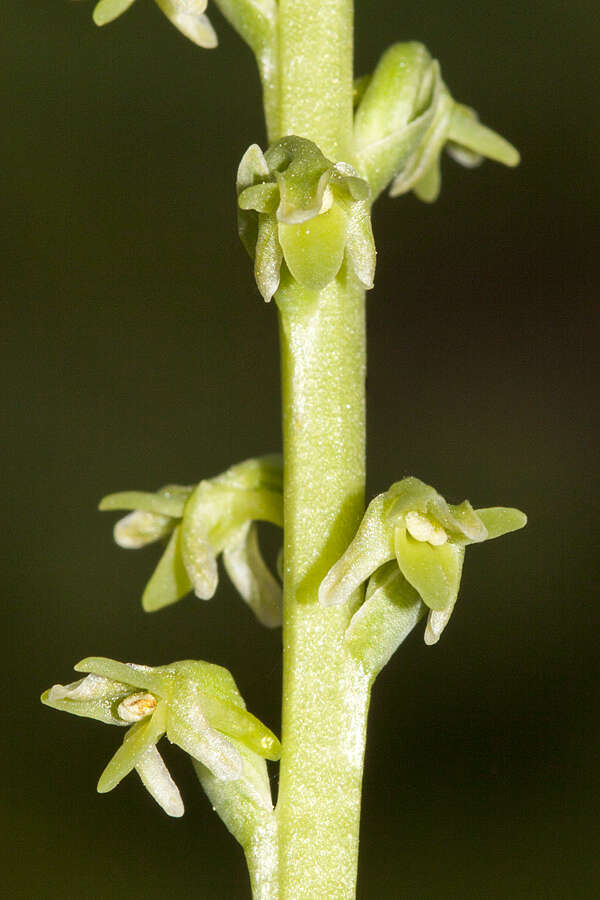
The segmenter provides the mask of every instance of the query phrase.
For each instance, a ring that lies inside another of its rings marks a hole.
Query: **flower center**
[[[411,511],[406,515],[405,520],[406,527],[410,535],[415,539],[422,542],[427,542],[434,546],[440,546],[446,543],[448,539],[447,533],[439,523],[425,515],[415,511]]]
[[[130,723],[134,723],[139,721],[154,712],[157,705],[157,700],[155,696],[150,693],[144,692],[128,695],[120,704],[117,709],[118,716],[124,721]]]

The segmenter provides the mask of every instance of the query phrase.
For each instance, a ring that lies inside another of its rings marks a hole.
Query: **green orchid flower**
[[[172,779],[156,746],[159,740],[165,735],[221,781],[231,782],[245,777],[244,760],[250,754],[263,759],[279,759],[280,744],[273,733],[246,710],[244,702],[229,671],[219,666],[200,661],[182,661],[155,668],[134,664],[127,664],[104,658],[86,658],[75,666],[76,671],[86,673],[85,677],[68,685],[54,685],[41,696],[42,703],[59,710],[128,728],[123,743],[100,776],[97,788],[101,794],[110,791],[130,772],[135,769],[147,790],[168,815],[175,817],[183,815],[184,806],[178,789]],[[269,807],[265,793],[253,789],[253,800]]]
[[[201,47],[208,49],[216,47],[218,43],[217,35],[205,13],[207,6],[208,0],[154,0],[174,26],[185,36]],[[93,12],[94,21],[99,27],[111,22],[127,11],[136,0],[101,0],[96,5]]]
[[[455,161],[469,168],[479,165],[485,157],[511,167],[519,163],[519,152],[506,140],[479,122],[476,113],[468,107],[454,101],[442,78],[439,64],[421,43],[412,42],[392,45],[382,57],[371,78],[359,80],[356,91],[360,98],[355,115],[354,131],[357,165],[360,172],[365,174],[375,198],[391,181],[390,195],[395,197],[413,190],[422,201],[433,202],[439,194],[441,183],[441,155],[444,147]]]
[[[423,604],[429,610],[424,642],[431,645],[438,641],[452,614],[458,595],[465,549],[468,545],[495,538],[523,527],[528,518],[517,509],[498,507],[474,510],[468,500],[456,505],[450,504],[432,487],[413,477],[407,477],[391,486],[387,492],[376,497],[369,505],[354,539],[342,557],[331,569],[321,584],[319,592],[320,601],[326,605],[347,601],[358,587],[394,559],[402,579],[395,579],[394,591],[402,594],[404,603]],[[389,577],[394,570],[392,566],[384,574]],[[407,592],[404,582],[413,590]],[[381,574],[377,586],[381,587]]]
[[[192,590],[198,598],[208,600],[214,596],[218,583],[217,557],[222,554],[225,568],[235,587],[261,623],[269,627],[281,625],[282,592],[280,584],[267,567],[261,555],[255,521],[265,521],[278,526],[283,524],[282,465],[281,456],[272,455],[246,461],[209,480],[202,481],[195,487],[169,485],[154,493],[132,491],[109,495],[100,502],[100,510],[128,509],[133,511],[116,523],[114,530],[115,541],[123,548],[138,548],[162,539],[168,539],[166,549],[143,593],[142,601],[145,611],[154,611],[176,602]]]
[[[370,217],[369,186],[348,163],[329,161],[313,142],[303,138],[291,136],[282,139],[263,153],[258,145],[252,145],[243,156],[238,170],[237,181],[239,234],[248,252],[254,260],[257,285],[265,301],[269,302],[279,286],[281,267],[284,260],[293,278],[309,290],[320,291],[335,278],[346,258],[357,279],[366,290],[372,288],[375,265],[375,250]]]

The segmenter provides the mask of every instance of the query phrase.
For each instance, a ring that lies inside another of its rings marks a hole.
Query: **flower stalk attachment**
[[[274,297],[280,332],[284,455],[250,459],[194,486],[168,485],[155,492],[131,491],[105,496],[99,508],[127,512],[113,528],[116,543],[129,550],[163,542],[165,549],[142,595],[143,608],[150,612],[168,607],[190,592],[207,601],[218,591],[219,556],[233,584],[264,626],[283,625],[282,741],[248,711],[230,672],[209,662],[183,661],[153,668],[92,657],[75,666],[85,677],[69,685],[55,685],[41,697],[46,705],[127,729],[124,740],[100,778],[98,790],[109,791],[134,768],[153,797],[170,817],[183,814],[183,802],[156,746],[163,734],[190,756],[209,800],[246,853],[254,900],[352,900],[355,896],[362,780],[370,691],[377,675],[425,615],[425,644],[437,643],[455,608],[466,547],[524,527],[525,514],[505,507],[475,509],[466,501],[454,506],[417,477],[403,478],[365,506],[365,291],[373,287],[376,254],[371,223],[372,204],[387,187],[393,197],[412,191],[427,203],[439,196],[443,149],[465,167],[477,166],[485,157],[513,167],[520,157],[508,142],[481,124],[472,109],[455,101],[442,78],[440,65],[423,45],[413,42],[392,44],[370,75],[353,79],[353,0],[212,0],[255,54],[263,89],[267,150],[253,143],[241,158],[236,181],[239,234],[254,264],[255,281],[265,302]],[[202,48],[216,47],[217,36],[206,14],[208,0],[155,0],[178,30]],[[285,529],[278,563],[284,590],[261,556],[257,527],[263,521]],[[126,12],[135,0],[100,0],[93,11],[96,24],[104,25]],[[277,804],[274,810],[265,759],[281,760]]]

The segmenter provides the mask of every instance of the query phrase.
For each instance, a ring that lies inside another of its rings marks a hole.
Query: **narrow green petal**
[[[391,133],[400,131],[420,112],[418,99],[422,83],[427,71],[431,68],[431,56],[424,45],[415,42],[395,43],[382,55],[372,76],[364,87],[364,95],[356,112],[355,119],[355,146],[359,154],[367,147],[375,145]]]
[[[120,725],[124,724],[117,714],[116,710],[119,704],[131,691],[131,685],[94,674],[90,674],[75,682],[65,685],[55,685],[41,695],[41,702],[55,709],[79,716],[92,718],[108,724]]]
[[[414,511],[426,512],[428,505],[439,497],[435,489],[414,476],[407,476],[400,481],[393,483],[385,494],[381,495],[384,501],[384,517],[392,526],[403,524],[405,515],[409,512]]]
[[[251,608],[260,622],[268,627],[278,627],[282,622],[282,587],[269,570],[260,552],[256,527],[249,521],[240,530],[223,551],[223,562],[228,575],[242,597]]]
[[[527,522],[527,517],[524,513],[517,509],[512,508],[495,507],[475,510],[477,514],[486,527],[488,539],[496,538],[513,531],[523,528]]]
[[[427,610],[417,593],[400,572],[396,561],[392,560],[378,570],[370,579],[364,602],[352,618],[345,635],[345,642],[354,657],[361,661],[366,671],[374,678],[387,663]]]
[[[256,144],[252,144],[245,152],[238,167],[236,182],[236,187],[238,195],[246,188],[270,177],[269,168],[261,148]]]
[[[278,221],[290,224],[299,224],[317,216],[322,211],[325,192],[328,186],[333,165],[323,154],[316,144],[307,139],[294,136],[286,136],[269,149],[265,156],[271,170],[275,175],[280,191],[280,202],[277,212]]]
[[[475,153],[511,167],[518,165],[520,158],[518,151],[507,141],[499,135],[479,122],[474,112],[464,105],[456,104],[453,112],[448,135],[449,139]]]
[[[242,761],[242,772],[240,778],[234,781],[224,781],[215,777],[206,767],[194,759],[194,768],[212,806],[222,819],[229,830],[242,846],[247,847],[256,837],[256,827],[261,828],[264,823],[264,812],[272,813],[273,805],[268,774],[265,760],[250,751],[242,743],[234,742]]]
[[[357,155],[357,162],[360,169],[368,174],[373,197],[377,197],[381,192],[394,177],[403,171],[421,144],[432,122],[434,112],[433,108],[429,108],[410,123],[395,131],[364,147]]]
[[[254,490],[260,488],[266,488],[270,490],[282,492],[283,488],[283,458],[281,454],[276,453],[248,459],[231,467],[211,480],[213,484],[224,484],[230,487],[234,487],[244,490]]]
[[[165,696],[168,675],[169,671],[168,667],[160,667],[154,668],[142,665],[130,663],[122,663],[108,658],[98,657],[89,657],[82,660],[74,666],[75,671],[89,673],[120,682],[128,686],[128,694],[132,688],[141,688],[159,696]]]
[[[424,635],[424,641],[427,646],[433,646],[438,642],[451,617],[454,610],[455,605],[454,603],[443,610],[430,610]]]
[[[395,551],[400,569],[409,583],[414,587],[424,602],[430,609],[441,610],[455,602],[459,589],[464,553],[464,549],[450,541],[443,545],[434,547],[425,541],[419,541],[410,536],[404,527],[398,526],[395,532]]]
[[[335,278],[342,264],[345,248],[348,223],[348,214],[335,202],[330,209],[300,224],[295,225],[279,224],[278,235],[286,263],[293,277],[302,285],[310,290],[320,291]]]
[[[167,735],[171,743],[176,743],[179,747],[204,765],[218,778],[225,781],[234,781],[242,775],[242,760],[239,752],[229,741],[210,726],[206,718],[198,707],[189,706],[184,717],[171,711],[168,722]]]
[[[446,144],[445,150],[453,160],[465,168],[471,169],[479,167],[484,162],[484,157],[472,151],[461,145],[449,140]]]
[[[127,733],[123,743],[108,764],[100,777],[97,787],[98,793],[106,793],[113,789],[134,768],[150,747],[154,746],[166,730],[166,706],[160,703],[155,712],[149,719],[132,726]]]
[[[175,525],[175,519],[169,516],[137,510],[135,510],[123,518],[118,520],[113,529],[113,536],[117,545],[125,549],[138,549],[169,536]]]
[[[428,503],[428,510],[456,540],[467,543],[484,541],[487,537],[487,531],[482,521],[467,499],[458,505],[448,504],[444,498],[439,494]]]
[[[431,203],[438,199],[441,188],[441,170],[440,159],[438,156],[432,163],[430,167],[415,184],[413,190],[417,197],[423,202]]]
[[[121,15],[132,5],[135,0],[101,0],[95,7],[93,13],[93,19],[96,25],[101,26],[109,23]]]
[[[203,712],[206,716],[211,726],[224,734],[241,742],[249,749],[263,757],[272,760],[278,760],[281,753],[281,745],[276,736],[257,718],[240,706],[220,700],[212,696],[206,696],[202,702]]]
[[[163,554],[143,593],[142,600],[143,609],[148,612],[152,612],[176,602],[190,592],[192,584],[182,557],[181,538],[182,526],[178,525],[174,530]]]
[[[265,302],[269,302],[279,287],[281,265],[283,254],[278,235],[278,225],[274,216],[266,215],[259,216],[255,250],[255,266],[254,270],[257,286]]]
[[[368,201],[370,197],[370,188],[368,183],[365,179],[361,177],[355,169],[347,163],[339,162],[332,167],[330,174],[330,184],[334,191],[334,195],[340,198],[345,198],[351,201]]]
[[[369,505],[362,520],[355,537],[343,555],[326,575],[319,588],[319,602],[324,605],[333,605],[347,601],[355,590],[381,566],[394,557],[394,546],[392,536],[393,529],[389,524],[385,516],[387,494],[381,494],[374,498]]]
[[[269,214],[275,214],[279,200],[279,190],[276,183],[271,182],[247,186],[239,195],[238,202],[240,209],[245,210],[254,210],[258,213]]]
[[[181,518],[187,497],[192,489],[177,486],[178,493],[174,492],[176,488],[172,487],[170,493],[130,491],[117,493],[106,496],[101,500],[98,508],[102,511],[113,510],[138,510],[177,518]],[[168,488],[164,491],[169,492]]]
[[[348,224],[346,246],[346,253],[349,261],[359,281],[366,290],[370,290],[373,286],[376,261],[376,251],[372,229],[370,211],[367,202],[353,204]]]
[[[184,813],[184,806],[180,793],[169,772],[156,746],[152,745],[140,757],[135,766],[137,772],[143,784],[151,795],[167,814],[172,817],[181,817]]]
[[[199,46],[206,49],[214,49],[218,44],[218,38],[209,20],[204,14],[207,5],[206,0],[156,0],[157,4],[174,26],[185,36]]]

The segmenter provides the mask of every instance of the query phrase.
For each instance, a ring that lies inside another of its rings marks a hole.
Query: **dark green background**
[[[112,490],[193,481],[280,445],[276,311],[260,301],[236,233],[233,182],[237,162],[251,141],[264,142],[252,57],[213,10],[222,46],[206,53],[180,38],[152,3],[141,1],[118,23],[99,32],[91,23],[91,5],[48,0],[2,0],[1,173],[4,250],[0,284],[10,317],[5,363],[7,450],[5,462],[3,744],[4,891],[14,898],[247,898],[248,890],[242,855],[202,796],[184,754],[165,748],[188,809],[184,820],[168,821],[132,776],[108,797],[94,794],[96,778],[116,746],[117,731],[43,709],[36,698],[52,682],[72,680],[71,664],[89,653],[155,664],[196,655],[231,667],[252,710],[278,727],[280,634],[260,630],[223,578],[218,599],[208,605],[190,598],[165,613],[145,617],[137,599],[156,554],[123,552],[111,544],[111,517],[94,512],[98,498]],[[441,201],[427,208],[412,197],[379,201],[374,217],[379,257],[376,286],[369,299],[369,494],[410,472],[434,484],[451,499],[517,505],[531,515],[527,531],[469,550],[458,609],[440,645],[429,650],[415,634],[382,675],[374,693],[366,768],[359,897],[365,900],[481,898],[594,898],[600,894],[598,863],[597,473],[594,441],[594,254],[598,252],[597,4],[590,2],[358,2],[357,71],[367,71],[390,40],[421,38],[439,58],[454,94],[520,147],[524,164],[514,173],[491,164],[469,173],[446,161]]]

